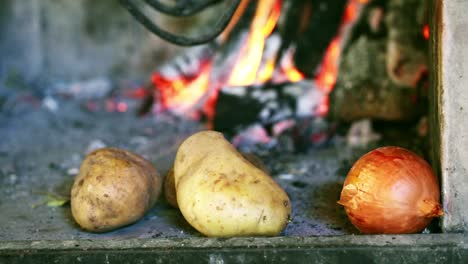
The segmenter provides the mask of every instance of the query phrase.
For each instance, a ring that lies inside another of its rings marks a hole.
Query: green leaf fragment
[[[68,202],[70,200],[66,199],[57,199],[53,200],[49,200],[47,203],[47,206],[52,207],[58,207],[62,206]]]
[[[70,201],[70,198],[68,197],[63,196],[51,193],[43,193],[43,194],[45,197],[45,199],[39,203],[33,204],[30,206],[34,209],[45,204],[50,207],[59,207],[64,205]]]

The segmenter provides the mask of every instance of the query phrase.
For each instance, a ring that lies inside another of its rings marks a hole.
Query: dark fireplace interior
[[[163,176],[171,167],[177,148],[184,139],[196,131],[212,129],[222,132],[239,150],[258,156],[292,200],[293,216],[282,236],[325,236],[359,234],[349,221],[342,207],[337,204],[344,179],[352,164],[363,154],[379,146],[392,145],[408,148],[429,160],[432,146],[428,133],[428,45],[429,34],[428,1],[342,0],[276,0],[242,1],[229,18],[228,26],[214,38],[196,46],[177,46],[154,35],[127,12],[125,3],[132,2],[163,29],[187,38],[196,38],[214,30],[218,20],[225,18],[235,0],[208,6],[201,14],[180,18],[168,17],[137,1],[62,1],[9,0],[0,2],[0,213],[0,240],[49,240],[147,238],[187,238],[202,236],[186,222],[179,211],[169,206],[162,195],[155,207],[135,224],[104,234],[83,232],[72,220],[69,204],[70,188],[84,156],[93,150],[106,146],[120,147],[141,154],[153,163]],[[427,233],[441,232],[436,221],[422,232]]]

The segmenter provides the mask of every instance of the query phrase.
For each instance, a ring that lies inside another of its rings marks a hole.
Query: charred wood
[[[254,124],[260,124],[265,128],[269,129],[277,122],[288,119],[294,119],[307,116],[314,116],[318,107],[323,100],[324,95],[319,89],[315,88],[311,82],[304,82],[297,83],[290,83],[275,85],[265,85],[253,87],[226,87],[220,90],[218,100],[216,106],[216,115],[214,119],[214,129],[222,132],[229,136],[231,136],[244,129]]]
[[[311,9],[311,14],[307,21],[306,27],[303,32],[300,33],[297,39],[297,48],[294,57],[294,61],[297,68],[308,77],[313,77],[317,68],[322,61],[325,52],[332,39],[336,36],[339,28],[341,24],[345,8],[347,1],[343,0],[310,0],[306,1],[302,1],[307,5],[302,9],[306,12]],[[301,19],[300,15],[297,19]]]

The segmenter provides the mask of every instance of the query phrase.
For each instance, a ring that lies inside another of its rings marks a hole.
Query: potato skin
[[[168,172],[165,178],[164,183],[164,194],[167,201],[171,206],[175,208],[179,208],[178,205],[177,201],[175,185],[174,176],[174,168],[172,167]]]
[[[106,232],[134,222],[141,218],[156,202],[161,191],[162,179],[150,162],[138,155],[125,150],[114,148],[101,148],[87,155],[81,165],[79,173],[75,179],[71,192],[71,209],[73,218],[83,229],[94,232]]]
[[[166,176],[164,182],[164,194],[167,201],[171,206],[178,209],[179,207],[177,201],[175,184],[174,175],[174,167],[171,167]],[[267,174],[271,173],[270,172],[268,168],[256,155],[249,153],[242,153],[241,151],[241,154],[244,158],[250,162],[256,167],[260,169]]]
[[[177,153],[174,168],[174,176],[177,193],[177,199],[179,207],[186,220],[195,228],[206,236],[226,237],[237,236],[271,236],[278,235],[287,225],[291,212],[291,204],[289,198],[282,188],[269,176],[246,160],[220,133],[212,131],[203,131],[193,135],[183,142]]]

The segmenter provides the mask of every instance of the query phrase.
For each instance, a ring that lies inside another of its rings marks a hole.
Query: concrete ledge
[[[40,241],[22,241],[0,242],[0,263],[153,263],[252,263],[264,262],[269,263],[338,263],[342,262],[355,263],[468,263],[468,236],[464,234],[418,234],[416,235],[379,235],[371,236],[367,235],[347,236],[315,237],[236,238],[227,239],[209,238],[167,239],[96,240]]]

